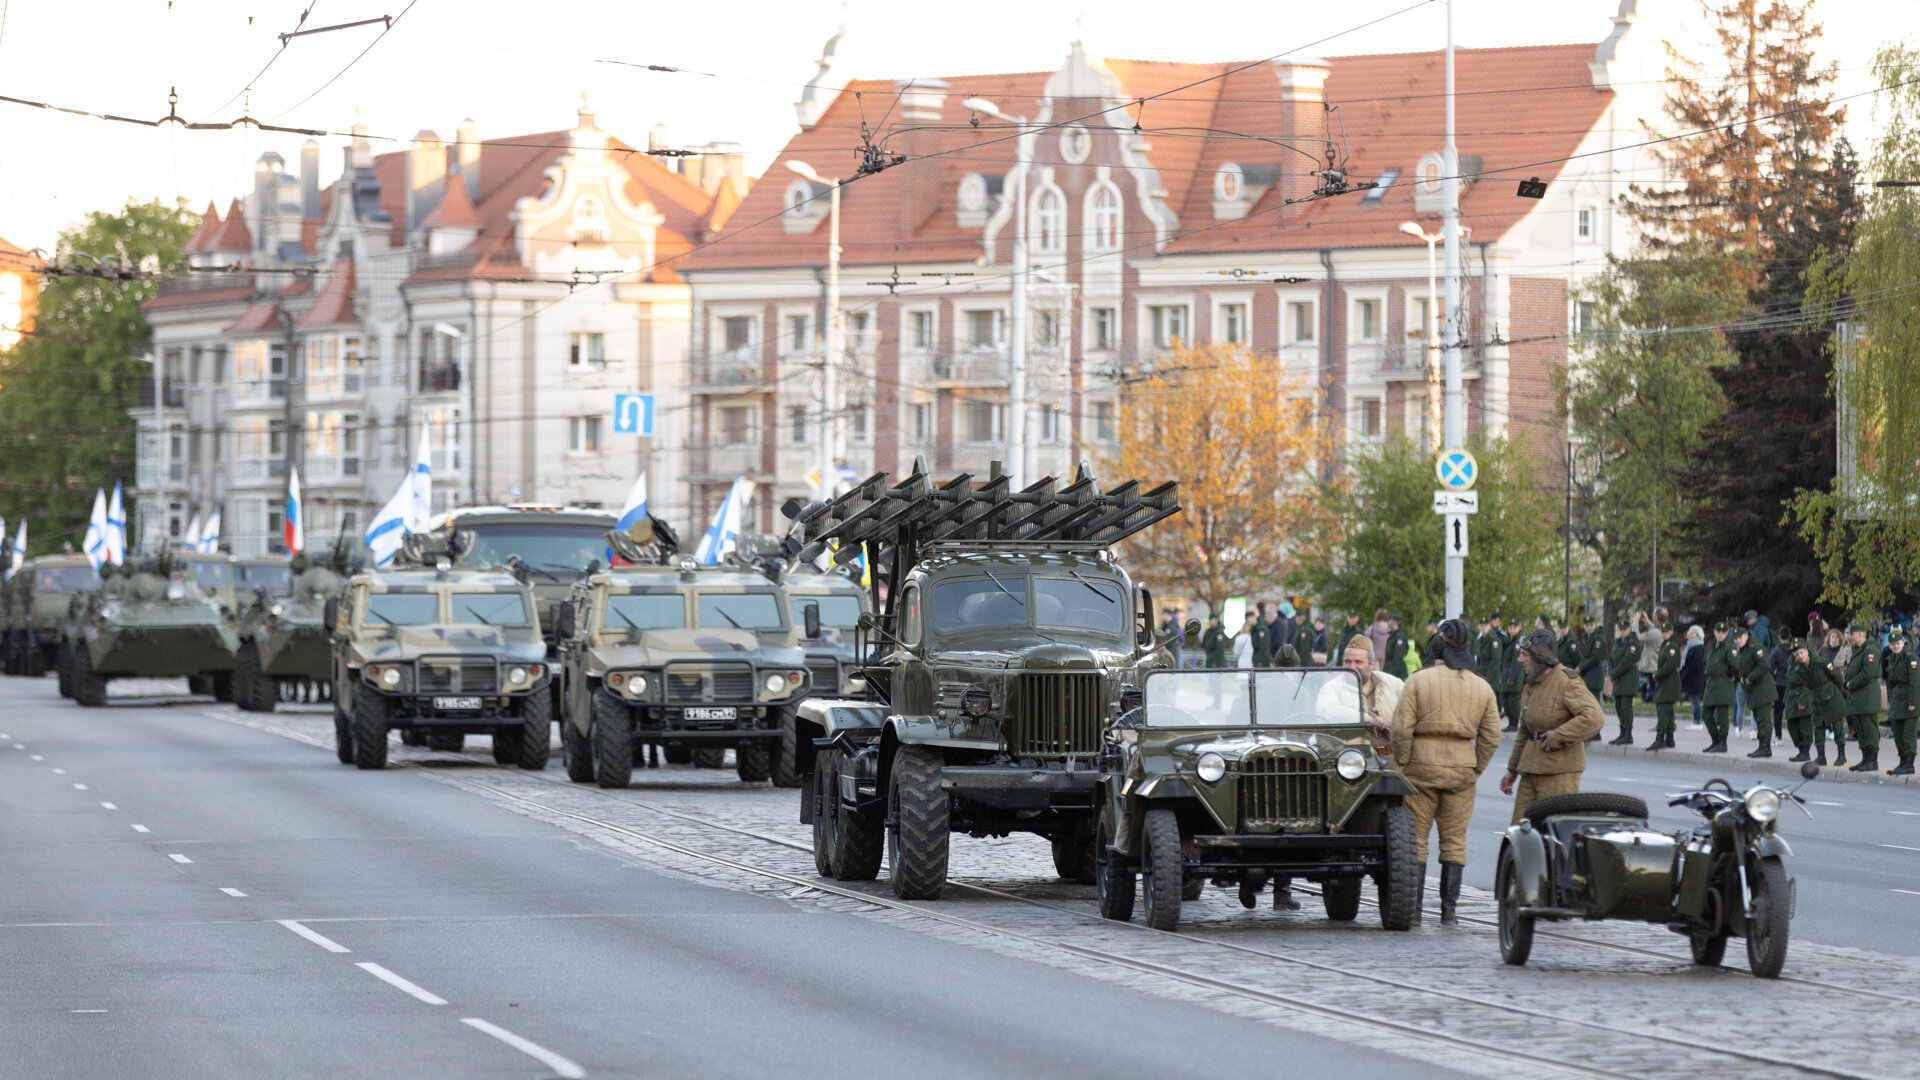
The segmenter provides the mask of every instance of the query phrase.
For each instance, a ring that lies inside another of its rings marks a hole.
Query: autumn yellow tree
[[[1107,475],[1178,479],[1181,513],[1126,542],[1127,558],[1141,577],[1204,599],[1214,612],[1227,597],[1256,595],[1279,587],[1306,548],[1337,541],[1338,522],[1321,494],[1328,485],[1327,466],[1333,455],[1333,426],[1323,412],[1321,392],[1303,377],[1287,372],[1276,358],[1225,346],[1177,350],[1159,361],[1151,377],[1129,382],[1122,391],[1119,452],[1101,463]]]

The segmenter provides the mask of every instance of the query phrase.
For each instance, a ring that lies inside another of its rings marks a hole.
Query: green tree
[[[44,554],[70,539],[77,547],[97,488],[111,489],[116,480],[132,485],[135,460],[135,424],[127,411],[138,404],[141,380],[150,378],[150,368],[139,357],[151,336],[139,303],[155,294],[156,282],[71,275],[52,277],[41,291],[33,335],[8,352],[0,374],[0,491],[7,493],[3,510],[12,526],[29,518],[29,551]],[[172,267],[199,221],[182,203],[171,207],[157,201],[131,202],[119,213],[92,212],[81,226],[63,233],[51,261],[56,267]]]
[[[1330,490],[1323,496],[1343,538],[1304,555],[1291,581],[1335,610],[1370,612],[1385,607],[1416,628],[1444,608],[1444,520],[1432,512],[1433,458],[1402,434],[1389,439],[1375,452],[1353,454],[1349,464],[1350,486]],[[1470,520],[1470,550],[1465,572],[1466,613],[1478,618],[1489,612],[1558,610],[1559,506],[1539,486],[1533,469],[1513,445],[1504,439],[1472,446],[1479,464],[1480,512]]]

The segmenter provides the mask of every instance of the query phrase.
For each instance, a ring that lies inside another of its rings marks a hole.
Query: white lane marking
[[[184,864],[190,864],[193,860],[183,854],[171,853],[168,857],[177,863]]]
[[[1889,813],[1900,816],[1920,816],[1920,812],[1895,810],[1896,811],[1889,811]]]
[[[69,1014],[105,1014],[109,1011],[105,1009],[71,1009]]]
[[[1920,896],[1920,891],[1901,889],[1896,888],[1889,890],[1896,893],[1914,896]]]
[[[58,767],[53,767],[51,771],[57,775],[63,775],[67,772],[62,768]]]
[[[587,1075],[582,1067],[570,1060],[509,1031],[480,1018],[464,1018],[462,1022],[538,1060],[554,1071],[556,1075],[572,1080],[579,1080]]]
[[[99,804],[106,810],[117,810],[118,808],[113,802],[103,801]]]
[[[36,755],[30,755],[30,760],[37,762],[44,761],[44,757],[41,755],[34,754]],[[25,749],[24,745],[19,747],[19,749]]]
[[[296,920],[279,920],[278,923],[304,938],[334,953],[349,953],[349,949],[313,931]]]
[[[146,826],[139,824],[134,824],[130,827],[135,831],[141,833],[148,833],[150,830]]]
[[[356,966],[423,1002],[430,1005],[440,1006],[446,1005],[447,1001],[376,963],[368,962],[360,962]]]
[[[1829,807],[1838,807],[1844,805],[1838,802],[1809,800],[1811,805],[1815,805]]]
[[[230,897],[243,898],[248,895],[240,890],[228,887],[223,887],[219,890]]]
[[[1920,852],[1920,847],[1916,847],[1894,844],[1883,844],[1879,845],[1886,848],[1915,852]]]
[[[1641,783],[1644,782],[1636,778],[1620,777],[1608,777],[1609,782],[1630,783]]]
[[[16,750],[20,751],[24,751],[26,748],[25,744],[15,743],[13,747]]]
[[[83,791],[88,790],[88,786],[83,783],[74,783],[73,786],[74,789]]]

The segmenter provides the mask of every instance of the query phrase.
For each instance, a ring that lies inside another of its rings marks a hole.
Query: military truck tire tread
[[[59,648],[57,663],[57,678],[59,695],[64,698],[71,699],[73,695],[71,677],[72,670],[71,657],[71,651],[63,641]]]
[[[1184,890],[1184,875],[1181,863],[1181,844],[1178,820],[1173,810],[1162,808],[1147,810],[1142,832],[1142,897],[1147,925],[1153,929],[1171,931],[1178,927]]]
[[[580,731],[570,718],[561,721],[561,733],[563,748],[563,760],[569,780],[575,783],[592,783],[595,777],[593,755],[589,734]]]
[[[691,753],[690,762],[693,767],[700,768],[720,769],[724,767],[725,761],[725,749],[693,749]]]
[[[736,772],[739,779],[744,782],[755,783],[769,780],[773,766],[774,750],[763,742],[743,743],[735,748]]]
[[[518,764],[521,769],[531,771],[544,770],[548,765],[552,736],[553,698],[549,689],[544,687],[524,698],[522,705],[522,720],[518,742]]]
[[[1529,804],[1524,815],[1537,829],[1542,827],[1547,816],[1566,814],[1612,814],[1624,817],[1644,819],[1648,817],[1648,808],[1643,800],[1630,795],[1601,792],[1581,792],[1546,797]]]
[[[234,701],[241,710],[253,712],[273,712],[280,696],[280,688],[277,681],[263,674],[261,670],[259,653],[255,642],[247,641],[242,644],[236,654],[234,678]]]
[[[1104,918],[1123,922],[1131,920],[1135,905],[1137,884],[1135,871],[1125,856],[1112,850],[1108,844],[1113,832],[1111,810],[1103,805],[1097,821],[1094,842],[1094,854],[1096,863],[1099,910]]]
[[[840,881],[870,881],[876,879],[885,854],[886,836],[882,816],[874,810],[863,811],[842,807],[837,796],[838,779],[846,761],[843,751],[830,751],[833,759],[830,785],[823,792],[832,840],[829,856],[833,876]]]
[[[789,707],[779,710],[777,717],[780,736],[777,750],[772,759],[770,777],[774,786],[782,788],[798,788],[800,784],[798,721],[795,708]]]
[[[379,770],[385,767],[388,755],[388,738],[390,723],[390,705],[386,698],[369,688],[356,686],[351,723],[354,747],[354,765],[363,770]]]
[[[951,798],[940,786],[940,774],[945,763],[937,751],[927,747],[909,746],[897,750],[889,780],[889,804],[894,821],[890,839],[889,883],[896,897],[908,900],[937,900],[947,881],[949,855]]]
[[[355,756],[353,736],[349,717],[336,707],[333,711],[336,753],[339,764],[348,765],[354,764]]]
[[[1410,809],[1402,805],[1388,807],[1383,814],[1386,867],[1378,889],[1379,908],[1383,928],[1393,931],[1411,930],[1418,915],[1419,891],[1423,869],[1417,861],[1415,838]]]
[[[511,766],[517,763],[519,759],[522,739],[522,728],[518,725],[510,725],[494,728],[491,739],[491,753],[496,764]]]
[[[1090,834],[1083,832],[1078,835],[1051,839],[1053,862],[1059,878],[1083,885],[1097,885],[1094,844]]]
[[[1322,886],[1322,898],[1326,915],[1331,921],[1346,922],[1356,918],[1361,903],[1362,879],[1357,876],[1326,881]]]
[[[816,872],[820,877],[834,877],[833,848],[837,835],[836,823],[827,816],[837,808],[837,785],[835,750],[820,750],[816,752],[811,788],[803,798],[811,802],[812,849]]]
[[[74,702],[85,707],[102,707],[107,703],[106,679],[93,671],[88,648],[84,644],[74,652],[71,678]]]
[[[631,781],[634,753],[632,722],[627,707],[595,691],[593,699],[593,720],[590,737],[596,781],[601,788],[626,788]]]

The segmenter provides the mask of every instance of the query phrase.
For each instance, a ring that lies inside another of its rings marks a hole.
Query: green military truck
[[[63,675],[74,702],[91,707],[105,706],[108,681],[114,678],[186,678],[194,693],[209,692],[221,700],[230,700],[233,662],[238,640],[231,613],[196,585],[192,567],[168,552],[118,565],[104,564],[101,587],[78,603],[67,626]]]
[[[57,665],[62,650],[64,626],[74,597],[97,589],[102,581],[86,556],[64,554],[28,559],[0,590],[5,610],[5,673],[38,678]]]
[[[699,565],[690,557],[674,557],[670,537],[660,537],[649,522],[634,526],[640,537],[611,532],[606,535],[625,565],[587,576],[555,614],[562,658],[562,744],[569,778],[616,789],[630,784],[636,746],[661,746],[671,762],[690,759],[696,764],[718,766],[726,749],[734,749],[737,776],[748,783],[769,780],[783,731],[792,730],[794,710],[807,691],[807,664],[778,579],[782,566]]]
[[[340,595],[345,585],[345,559],[338,558],[333,566],[313,565],[305,554],[298,554],[285,564],[256,565],[240,559],[235,568],[240,586],[257,585],[239,620],[240,643],[236,653],[233,698],[242,711],[273,712],[278,702],[297,691],[331,690],[332,651],[324,620],[325,602]]]
[[[936,486],[922,457],[902,483],[890,486],[880,473],[831,502],[788,507],[799,561],[812,562],[832,547],[837,564],[863,557],[872,568],[874,613],[860,619],[855,646],[875,722],[863,731],[857,710],[843,710],[832,732],[804,714],[798,722],[801,742],[827,752],[804,767],[801,821],[832,813],[834,827],[815,834],[868,835],[884,826],[892,890],[903,899],[935,899],[946,885],[950,836],[996,837],[1025,831],[1049,838],[1060,874],[1092,885],[1097,762],[1106,729],[1119,716],[1121,691],[1171,660],[1154,641],[1152,599],[1120,566],[1111,545],[1178,512],[1177,486],[1169,482],[1143,494],[1137,481],[1102,492],[1087,467],[1067,486],[1050,477],[1016,492],[996,462],[980,484],[967,474]],[[834,775],[829,786],[815,778],[823,763]],[[831,807],[816,804],[821,788],[830,787]],[[832,852],[816,852],[816,861],[832,862]]]
[[[784,575],[781,583],[787,595],[792,624],[802,628],[801,645],[805,651],[811,695],[825,697],[863,694],[866,682],[856,663],[854,640],[860,616],[871,610],[866,590],[846,572],[838,570],[822,573],[804,565]],[[800,742],[794,724],[783,725],[781,742],[773,767],[772,778],[777,787],[798,787],[814,748]]]

